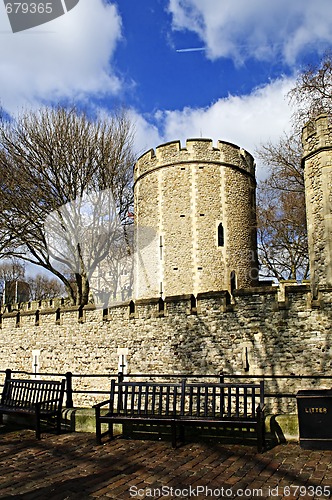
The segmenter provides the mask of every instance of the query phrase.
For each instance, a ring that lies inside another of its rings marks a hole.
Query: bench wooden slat
[[[231,415],[231,404],[232,400],[231,395],[231,387],[227,387],[227,416],[230,417]]]
[[[248,390],[246,386],[244,389],[243,397],[244,401],[244,417],[247,418],[248,414]]]
[[[256,408],[255,409],[256,403],[256,391],[255,387],[253,387],[251,395],[251,416],[254,417]]]

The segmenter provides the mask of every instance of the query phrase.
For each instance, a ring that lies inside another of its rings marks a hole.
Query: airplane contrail
[[[176,52],[188,52],[203,51],[207,49],[205,47],[201,47],[199,48],[191,48],[177,49]]]

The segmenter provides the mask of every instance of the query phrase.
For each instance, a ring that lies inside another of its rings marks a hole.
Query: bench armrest
[[[259,414],[264,415],[265,410],[266,406],[265,404],[262,406],[259,404],[256,409],[256,413],[261,413]]]
[[[100,408],[105,405],[108,404],[110,404],[110,400],[105,400],[105,401],[98,403],[92,406],[92,408]]]

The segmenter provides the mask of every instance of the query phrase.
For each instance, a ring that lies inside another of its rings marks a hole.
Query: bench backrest
[[[61,382],[57,381],[50,381],[11,379],[6,379],[1,399],[1,404],[25,409],[33,409],[36,403],[42,403],[41,408],[44,410],[61,410],[65,387],[65,378]]]
[[[176,416],[185,415],[196,417],[205,417],[218,418],[233,417],[255,419],[257,407],[264,408],[264,381],[257,384],[199,383],[187,382],[184,378],[181,383],[124,382],[118,383],[113,379],[111,383],[110,411],[129,416],[134,415]]]
[[[183,384],[182,391],[181,410],[181,414],[197,417],[223,418],[228,417],[255,419],[256,415],[257,407],[263,408],[264,404],[264,381],[257,384],[215,383],[194,383],[188,382]]]
[[[180,411],[181,399],[181,383],[127,382],[117,383],[114,379],[111,383],[111,389],[110,410],[119,414],[126,415],[150,415],[167,417],[176,415]]]

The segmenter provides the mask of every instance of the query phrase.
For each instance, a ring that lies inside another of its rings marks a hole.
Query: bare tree
[[[290,103],[294,106],[293,121],[293,133],[289,136],[283,136],[277,144],[267,143],[259,148],[258,155],[270,171],[267,178],[259,187],[259,205],[258,210],[259,218],[258,235],[260,260],[266,274],[271,274],[278,279],[285,278],[303,279],[308,277],[309,270],[308,263],[303,172],[301,166],[302,149],[301,144],[301,131],[304,123],[321,113],[325,113],[332,116],[332,52],[327,52],[318,66],[309,67],[299,75],[294,87],[289,93]]]
[[[294,87],[289,93],[290,100],[293,105],[295,110],[294,115],[294,129],[300,131],[305,122],[322,113],[332,115],[332,52],[327,52],[323,58],[319,65],[310,67],[299,75]]]
[[[9,259],[7,260],[3,260],[0,265],[0,280],[5,281],[11,281],[20,280],[24,279],[25,275],[25,268],[24,263],[20,262],[15,259]]]
[[[86,263],[87,247],[82,251],[82,238],[70,242],[70,238],[79,234],[86,239],[82,225],[84,217],[81,213],[78,219],[63,216],[69,211],[65,207],[75,207],[88,196],[98,198],[100,192],[109,192],[114,203],[108,213],[100,213],[100,207],[95,206],[92,218],[97,214],[105,220],[118,218],[121,223],[128,223],[127,215],[132,205],[132,167],[134,163],[133,142],[133,129],[125,112],[121,111],[113,115],[109,119],[92,121],[87,115],[76,110],[59,107],[25,113],[15,121],[0,121],[0,179],[2,194],[0,205],[2,216],[0,224],[0,238],[2,242],[2,255],[17,257],[45,268],[62,281],[73,304],[84,305],[89,301],[89,278],[93,270],[109,251],[113,239],[106,237],[105,229],[97,231],[93,240],[93,224],[89,226],[90,240],[96,250],[90,263]],[[62,255],[63,245],[54,256],[45,227],[50,227],[50,220],[56,221],[52,241],[56,243],[57,231],[61,228],[62,245],[66,241],[66,255]],[[74,243],[75,249],[68,262],[68,257]],[[73,268],[73,261],[80,263]],[[109,230],[115,227],[108,224]],[[73,284],[72,275],[76,278]]]
[[[257,214],[258,212],[258,241],[259,259],[261,267],[261,274],[264,276],[272,276],[278,280],[291,279],[302,280],[308,278],[309,273],[309,269],[307,245],[307,235],[305,219],[305,208],[303,195],[299,193],[285,193],[272,197],[270,192],[260,192]]]
[[[25,268],[24,263],[20,262],[15,259],[6,259],[1,262],[0,267],[0,293],[2,302],[14,302],[17,289],[17,283],[23,281],[25,277]]]
[[[303,172],[301,166],[301,145],[298,135],[284,135],[277,144],[267,143],[258,150],[258,156],[269,169],[269,174],[265,180],[260,183],[258,193],[258,249],[262,276],[272,276],[278,280],[285,279],[293,279],[300,280],[308,278],[309,271],[307,241],[305,202]]]
[[[49,278],[42,274],[37,274],[36,276],[27,278],[27,282],[29,286],[30,296],[30,300],[39,300],[52,299],[61,296],[64,292],[64,287],[58,279],[54,278]]]

